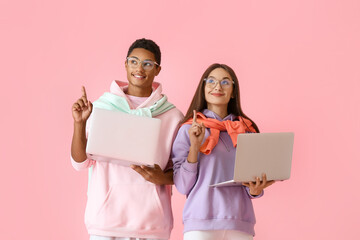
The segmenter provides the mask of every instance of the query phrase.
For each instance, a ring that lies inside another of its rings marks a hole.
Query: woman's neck
[[[216,105],[208,104],[207,108],[211,111],[215,113],[222,119],[224,119],[227,115],[228,117],[227,106],[228,105]]]

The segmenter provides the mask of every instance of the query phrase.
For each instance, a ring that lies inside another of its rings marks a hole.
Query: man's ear
[[[161,69],[161,66],[157,66],[156,69],[155,76],[156,76],[160,73]]]

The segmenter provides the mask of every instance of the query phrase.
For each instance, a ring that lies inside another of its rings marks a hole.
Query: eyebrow
[[[145,59],[141,61],[148,61],[157,62],[155,60],[149,59]],[[135,58],[138,60],[140,60],[138,57],[134,56],[130,56],[128,57]]]
[[[224,79],[230,80],[230,78],[229,77],[225,77],[222,79],[220,80],[226,80]],[[217,80],[218,79],[213,76],[209,76],[209,77],[214,78]]]

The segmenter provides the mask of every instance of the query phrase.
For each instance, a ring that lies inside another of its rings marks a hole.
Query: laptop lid
[[[263,173],[266,173],[267,179],[270,180],[285,180],[290,178],[291,167],[294,137],[294,133],[290,132],[281,132],[277,133],[260,133],[240,134],[238,135],[236,156],[234,174],[234,181],[239,182],[245,182],[254,181],[256,176],[261,177]]]
[[[91,117],[86,150],[88,157],[94,160],[101,161],[106,161],[120,164],[126,166],[130,166],[131,164],[140,165],[150,165],[159,164],[157,155],[156,157],[160,134],[161,120],[159,119],[139,116],[118,111],[112,111],[98,108],[94,108]]]
[[[228,186],[241,184],[243,182],[255,181],[255,177],[261,177],[263,173],[266,173],[268,180],[285,180],[290,178],[291,167],[294,137],[294,133],[290,132],[281,132],[277,133],[256,133],[238,134],[234,171],[233,179],[232,180],[212,185],[210,186]]]

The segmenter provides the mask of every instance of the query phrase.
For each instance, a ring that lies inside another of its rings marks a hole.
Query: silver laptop
[[[153,118],[139,116],[116,111],[111,111],[94,107],[91,117],[86,150],[88,157],[94,160],[101,161],[106,161],[119,164],[126,166],[130,166],[131,164],[140,165],[150,165],[159,164],[157,153],[160,134],[161,120]]]
[[[294,137],[294,133],[290,132],[282,132],[278,133],[259,133],[239,134],[238,136],[234,171],[233,176],[228,178],[231,180],[215,184],[210,186],[216,187],[219,186],[228,186],[240,184],[243,182],[255,181],[255,177],[259,177],[262,178],[262,174],[266,172],[267,180],[285,180],[290,178],[291,167]]]

